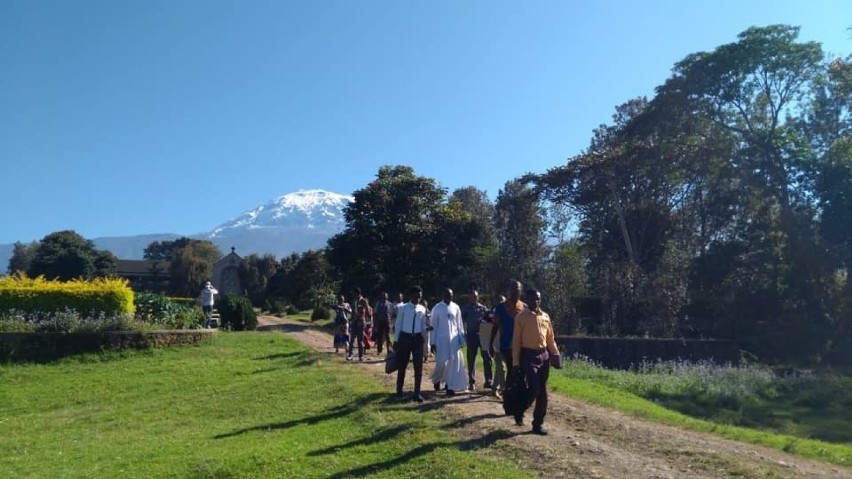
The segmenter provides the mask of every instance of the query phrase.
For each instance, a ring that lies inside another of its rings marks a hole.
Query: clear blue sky
[[[848,0],[602,1],[386,1],[51,0],[0,0],[0,243],[36,240],[56,230],[73,229],[88,238],[153,233],[192,234],[205,231],[267,200],[295,190],[321,188],[347,194],[368,184],[382,164],[407,164],[451,190],[473,184],[494,197],[505,182],[528,171],[542,172],[587,148],[593,128],[610,120],[615,105],[637,96],[648,95],[669,76],[672,65],[686,55],[728,43],[749,26],[782,23],[802,26],[800,39],[820,41],[827,52],[843,57],[851,51],[852,2]]]

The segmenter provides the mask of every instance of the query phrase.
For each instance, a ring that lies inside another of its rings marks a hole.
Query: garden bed
[[[28,361],[45,362],[80,353],[134,349],[161,348],[165,347],[194,345],[211,340],[216,330],[196,329],[198,330],[174,330],[134,331],[59,333],[40,333],[20,332],[0,333],[0,361]]]

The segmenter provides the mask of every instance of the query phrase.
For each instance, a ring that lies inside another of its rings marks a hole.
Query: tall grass
[[[806,371],[776,371],[760,365],[718,365],[708,362],[688,362],[680,361],[644,363],[630,371],[610,370],[599,366],[584,358],[569,360],[555,382],[559,389],[581,398],[600,404],[625,410],[664,422],[694,429],[721,432],[728,437],[755,442],[847,465],[852,459],[852,378],[829,372],[817,373]]]

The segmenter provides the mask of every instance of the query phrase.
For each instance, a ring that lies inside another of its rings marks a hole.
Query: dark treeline
[[[789,364],[852,365],[852,194],[852,56],[830,59],[816,42],[798,42],[798,29],[787,25],[747,29],[735,42],[683,58],[651,99],[633,99],[617,107],[611,124],[596,128],[587,150],[554,168],[507,181],[494,200],[473,185],[450,192],[407,166],[382,166],[372,182],[353,193],[356,201],[345,209],[346,229],[329,240],[326,249],[284,257],[250,255],[243,259],[240,278],[255,305],[279,300],[303,309],[332,304],[335,295],[359,287],[371,298],[385,290],[393,295],[416,283],[433,296],[446,284],[463,295],[474,285],[489,303],[510,277],[542,290],[546,308],[560,331],[615,336],[697,337],[735,340],[762,361]],[[204,245],[181,245],[169,258],[185,256],[177,265],[196,265],[192,251]],[[20,252],[32,256],[37,250],[20,245]],[[200,265],[190,281],[200,282]],[[593,313],[577,314],[591,304]]]

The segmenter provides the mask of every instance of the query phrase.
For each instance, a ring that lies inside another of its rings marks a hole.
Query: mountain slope
[[[345,228],[344,208],[353,201],[353,197],[318,189],[298,191],[280,196],[250,210],[237,217],[222,223],[208,232],[194,235],[156,234],[116,237],[104,237],[92,239],[97,248],[108,250],[121,259],[142,259],[144,248],[154,241],[169,241],[184,236],[212,241],[226,254],[233,246],[239,255],[244,256],[254,253],[261,255],[269,253],[281,258],[291,254],[324,247],[328,239]],[[0,274],[4,274],[14,247],[10,244],[2,244],[0,248]]]

